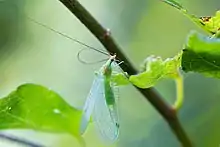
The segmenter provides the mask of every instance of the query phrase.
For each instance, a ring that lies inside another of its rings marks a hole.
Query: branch
[[[11,142],[16,142],[14,143],[20,144],[24,146],[33,147],[44,147],[41,145],[36,144],[32,142],[30,142],[30,141],[15,137],[15,136],[8,135],[4,134],[0,134],[0,140],[5,139],[3,140],[7,140]]]
[[[116,53],[117,57],[126,63],[127,64],[120,64],[121,68],[130,75],[132,75],[137,74],[137,70],[135,68],[122,51],[120,47],[118,46],[110,35],[108,31],[104,28],[101,25],[77,0],[58,0],[62,3],[80,20],[82,24],[84,24],[87,29],[99,40],[109,53]],[[175,134],[177,138],[182,145],[182,147],[192,147],[192,144],[190,140],[187,136],[184,130],[181,125],[174,109],[164,101],[162,97],[158,94],[154,88],[143,89],[136,87],[137,90],[146,98],[163,117],[166,120],[174,134]]]

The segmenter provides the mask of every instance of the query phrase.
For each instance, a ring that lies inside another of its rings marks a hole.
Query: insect
[[[119,66],[119,64],[123,62],[117,63],[116,56],[117,55],[112,55],[114,56],[110,56],[106,63],[96,72],[95,73],[95,77],[89,93],[86,100],[83,110],[83,112],[80,129],[80,133],[83,135],[92,117],[93,122],[98,130],[100,135],[105,142],[111,143],[115,142],[118,138],[119,134],[119,120],[117,102],[118,104],[118,98],[117,96],[118,88],[112,80],[112,76],[118,71],[123,73],[123,71]]]
[[[113,68],[118,66],[118,65],[115,61],[116,54],[112,56],[110,56],[109,60],[103,65],[95,75],[95,79],[94,80],[86,101],[83,110],[83,114],[80,131],[82,135],[84,133],[89,122],[91,117],[92,117],[93,121],[101,136],[104,140],[109,142],[113,142],[118,138],[119,132],[119,121],[118,116],[117,99],[114,91],[115,91],[114,83],[111,82],[112,70]]]
[[[84,134],[89,123],[92,117],[93,122],[95,125],[101,137],[105,142],[109,142],[111,143],[115,142],[118,138],[119,134],[119,120],[117,102],[117,92],[118,88],[111,79],[114,72],[118,70],[122,71],[122,70],[119,66],[120,62],[119,65],[116,61],[116,55],[110,55],[110,57],[109,58],[103,66],[95,73],[95,77],[89,93],[83,108],[82,120],[81,121],[80,130],[79,130],[81,134]],[[88,48],[99,52],[105,54],[109,56],[109,54],[106,53],[101,50],[99,50],[88,45],[84,43],[70,37],[43,24],[38,22],[31,18],[27,18],[33,22],[38,24],[54,32],[82,45],[87,47]]]

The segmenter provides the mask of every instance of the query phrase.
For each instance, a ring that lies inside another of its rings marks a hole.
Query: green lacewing
[[[117,99],[117,94],[118,88],[115,84],[115,83],[111,81],[111,78],[114,71],[122,70],[119,65],[116,61],[116,55],[111,56],[111,54],[109,58],[106,62],[95,74],[94,80],[87,98],[83,108],[83,113],[79,133],[84,134],[89,123],[92,117],[93,122],[95,125],[102,139],[106,142],[112,143],[116,141],[118,139],[119,133],[119,119],[117,103],[118,97]],[[88,47],[88,48],[99,52],[104,54],[109,55],[101,50],[99,50],[88,45],[76,39],[70,37],[41,23],[38,22],[31,18],[27,18],[37,24],[69,39],[84,46]]]

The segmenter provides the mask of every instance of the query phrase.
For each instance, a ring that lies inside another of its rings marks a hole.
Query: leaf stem
[[[62,3],[78,18],[81,23],[85,25],[90,32],[99,40],[109,53],[116,53],[117,57],[126,63],[127,64],[120,64],[120,67],[126,72],[130,75],[132,75],[137,74],[137,70],[135,68],[122,51],[120,47],[119,47],[111,36],[108,30],[104,28],[77,0],[58,0]],[[172,106],[166,103],[163,99],[157,92],[154,88],[143,89],[136,87],[135,87],[153,106],[162,116],[167,122],[179,141],[182,146],[183,147],[193,147],[191,142],[180,123],[175,111]]]
[[[176,86],[176,100],[173,106],[176,111],[178,111],[181,107],[183,105],[184,95],[184,90],[183,90],[184,88],[183,83],[183,79],[181,74],[180,73],[176,79],[175,78]]]

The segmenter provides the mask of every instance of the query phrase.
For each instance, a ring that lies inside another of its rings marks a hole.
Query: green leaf
[[[183,70],[187,72],[191,71],[201,73],[207,76],[211,77],[220,78],[220,39],[216,38],[213,38],[202,35],[195,32],[193,32],[189,35],[188,40],[185,49],[183,50],[182,57],[181,65]]]
[[[218,11],[217,11],[215,16],[213,17],[207,16],[209,17],[199,17],[188,12],[187,9],[186,9],[176,0],[161,0],[164,2],[180,11],[180,12],[186,16],[193,22],[200,27],[205,31],[208,33],[214,35],[212,34],[217,34],[216,37],[220,36],[219,30],[220,28],[220,12]]]
[[[112,82],[116,84],[116,86],[120,86],[125,85],[131,84],[130,83],[127,77],[128,77],[127,73],[116,73],[118,74],[113,74],[111,80]]]
[[[200,17],[200,19],[202,23],[207,29],[208,30],[212,33],[215,34],[219,32],[220,30],[220,11],[217,11],[215,16],[211,17],[212,16],[204,17]]]
[[[63,99],[63,98],[54,92],[42,86],[33,84],[25,84],[20,86],[14,91],[6,97],[0,99],[0,118],[1,122],[0,125],[0,129],[12,129],[16,128],[21,129],[33,129],[39,131],[51,132],[58,133],[68,133],[74,136],[78,139],[81,139],[79,132],[79,126],[82,112],[72,107],[66,102]]]
[[[167,4],[172,6],[180,10],[183,9],[184,9],[182,5],[176,0],[161,0],[166,3],[167,3]]]
[[[166,78],[177,78],[179,75],[180,60],[179,55],[178,55],[173,58],[169,58],[164,61],[163,61],[161,57],[157,57],[151,56],[146,59],[142,68],[145,71],[139,74],[130,76],[129,78],[130,82],[137,86],[137,87],[144,88],[148,88],[153,86],[160,80]]]

